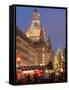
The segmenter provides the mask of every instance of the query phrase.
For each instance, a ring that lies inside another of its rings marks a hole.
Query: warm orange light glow
[[[59,74],[59,72],[57,72],[54,74],[58,76]]]
[[[49,70],[45,70],[46,73],[49,73]]]
[[[63,72],[63,69],[61,67],[60,71]]]
[[[33,70],[29,70],[27,71],[23,71],[23,73],[30,74],[28,73],[33,74],[34,71]]]
[[[17,63],[20,64],[21,62],[21,60],[18,56],[17,61]]]
[[[17,58],[17,61],[20,61],[20,58]]]
[[[17,77],[17,80],[20,80],[21,78],[21,71],[16,73]]]

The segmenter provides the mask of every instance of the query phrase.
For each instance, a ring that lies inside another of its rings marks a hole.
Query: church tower
[[[28,37],[31,41],[31,42],[33,45],[36,51],[36,61],[37,65],[43,66],[48,65],[51,59],[52,54],[50,53],[52,52],[51,49],[51,41],[49,36],[47,40],[46,41],[44,29],[43,25],[41,25],[40,18],[40,14],[37,9],[34,9],[33,13],[32,14],[32,20],[31,24],[28,28],[27,32],[26,33],[27,39]]]
[[[34,9],[33,13],[32,14],[32,22],[30,26],[29,26],[27,31],[26,34],[27,37],[33,41],[31,42],[38,42],[42,40],[44,40],[44,32],[43,27],[40,22],[40,14],[37,9]]]
[[[40,23],[40,15],[37,9],[34,9],[33,13],[32,14],[32,25],[38,25],[39,27]]]

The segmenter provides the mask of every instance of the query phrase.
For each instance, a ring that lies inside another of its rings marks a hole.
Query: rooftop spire
[[[40,15],[36,7],[33,11],[32,15],[32,19],[35,20],[39,20],[40,19]]]
[[[35,7],[34,12],[38,12],[37,7],[36,9]]]

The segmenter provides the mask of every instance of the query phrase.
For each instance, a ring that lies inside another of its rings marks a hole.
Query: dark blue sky
[[[40,14],[40,20],[42,25],[44,26],[46,36],[46,38],[49,34],[51,38],[52,46],[53,50],[56,52],[58,48],[64,49],[63,48],[65,47],[66,43],[66,25],[65,27],[66,23],[66,10],[65,9],[61,9],[47,8],[38,8],[38,10]],[[32,14],[34,7],[33,8],[31,7],[21,7],[17,6],[16,9],[16,24],[21,31],[26,32],[28,27],[31,23],[32,19]]]

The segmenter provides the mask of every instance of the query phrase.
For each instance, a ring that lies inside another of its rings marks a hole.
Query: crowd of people
[[[17,83],[24,84],[29,84],[32,83],[30,84],[35,83],[42,83],[47,82],[45,83],[51,82],[55,82],[64,80],[64,74],[55,75],[55,73],[50,73],[52,74],[47,73],[43,73],[43,72],[39,74],[37,73],[32,73],[34,74],[30,73],[27,73],[19,74],[17,79]]]

